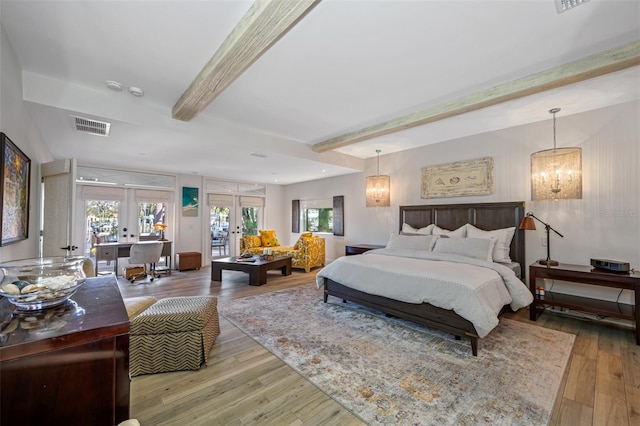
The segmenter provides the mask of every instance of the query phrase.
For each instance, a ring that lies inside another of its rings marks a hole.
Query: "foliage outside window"
[[[154,225],[159,224],[165,224],[165,217],[166,205],[163,203],[152,203],[140,202],[138,205],[138,209],[139,231],[140,235],[156,235],[160,236],[161,231],[157,229],[154,229]]]
[[[118,233],[118,211],[119,203],[116,201],[88,200],[86,204],[87,230],[96,241],[94,242],[112,242],[117,241]]]
[[[258,235],[259,208],[251,207],[242,207],[242,235]]]
[[[311,200],[301,201],[301,232],[318,232],[333,233],[333,208],[332,199],[327,200]]]

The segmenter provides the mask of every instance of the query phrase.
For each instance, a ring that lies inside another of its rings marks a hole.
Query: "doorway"
[[[212,259],[230,256],[236,256],[240,254],[240,240],[243,235],[258,235],[258,230],[262,227],[264,212],[264,198],[222,194],[208,194],[208,203],[210,214],[209,237],[211,250],[209,254]]]

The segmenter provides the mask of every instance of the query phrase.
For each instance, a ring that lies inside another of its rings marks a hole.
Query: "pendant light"
[[[379,157],[381,150],[376,150],[377,156],[377,175],[366,177],[366,207],[390,207],[390,176],[386,175],[379,175]]]
[[[544,150],[536,152],[531,155],[531,198],[534,201],[540,200],[582,199],[582,161],[581,148],[556,148],[556,115],[561,108],[554,108],[548,111],[553,115],[553,149]]]

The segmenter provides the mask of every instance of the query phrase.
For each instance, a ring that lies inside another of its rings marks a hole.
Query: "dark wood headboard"
[[[516,228],[511,245],[510,256],[512,261],[520,263],[522,277],[526,272],[525,253],[525,231],[518,229],[520,222],[525,214],[525,206],[523,202],[480,203],[476,204],[450,204],[428,205],[400,206],[400,218],[399,225],[401,230],[403,222],[415,228],[419,228],[434,224],[444,229],[453,230],[469,223],[480,229],[491,230],[512,227]]]

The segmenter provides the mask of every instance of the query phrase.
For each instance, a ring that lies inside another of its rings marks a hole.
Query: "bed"
[[[492,326],[483,324],[479,326],[476,318],[471,318],[466,312],[458,314],[462,310],[445,309],[426,302],[416,303],[398,300],[404,298],[386,294],[393,290],[388,289],[381,293],[386,295],[372,294],[375,290],[367,290],[370,280],[363,279],[366,262],[374,262],[379,275],[385,275],[384,281],[391,282],[409,281],[404,275],[398,275],[395,281],[392,265],[388,270],[383,270],[381,265],[391,265],[396,263],[405,272],[418,262],[400,257],[384,257],[387,255],[404,256],[382,250],[378,254],[376,250],[357,256],[350,256],[338,259],[319,272],[317,276],[318,287],[324,287],[324,301],[327,302],[330,295],[378,310],[387,314],[406,319],[453,334],[458,339],[465,335],[469,338],[473,355],[477,356],[479,338],[485,335]],[[529,291],[522,281],[521,275],[525,270],[525,254],[524,231],[518,229],[519,224],[524,215],[524,202],[502,202],[498,203],[454,204],[400,206],[399,235],[403,229],[424,229],[433,224],[441,229],[455,230],[469,224],[478,229],[488,231],[514,228],[511,244],[505,247],[511,260],[509,264],[500,264],[488,261],[477,261],[483,269],[495,269],[501,275],[514,275],[516,283],[511,280],[510,288],[515,286],[519,301],[516,308],[528,305],[532,299]],[[453,255],[427,254],[421,263],[435,262],[440,267],[450,261],[458,262]],[[497,317],[511,304],[503,298],[496,312],[495,318],[488,318],[497,325]],[[457,275],[452,272],[468,266],[457,264],[451,270],[451,275]],[[342,268],[343,274],[332,274],[332,269]],[[465,303],[474,306],[476,302],[471,300]],[[447,289],[458,288],[448,285]],[[442,306],[441,302],[431,301]],[[512,272],[505,272],[507,268]]]

